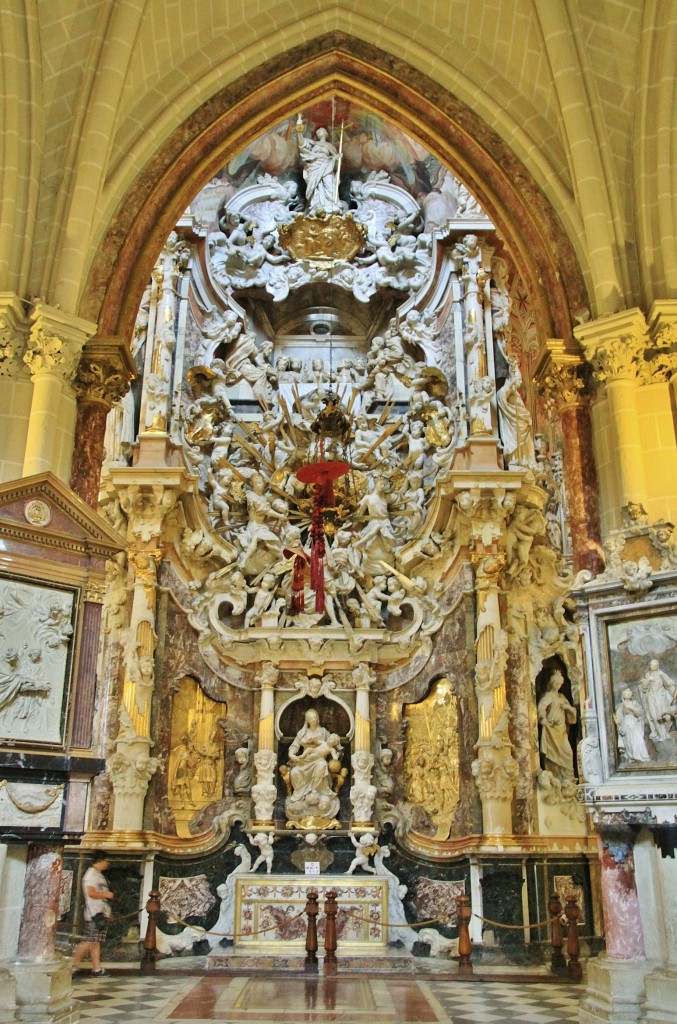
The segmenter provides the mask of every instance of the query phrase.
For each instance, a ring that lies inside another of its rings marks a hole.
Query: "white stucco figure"
[[[652,760],[647,748],[644,733],[644,717],[639,703],[633,699],[631,688],[627,688],[622,691],[622,700],[615,710],[614,717],[618,732],[618,748],[621,756],[628,760],[646,762]]]
[[[507,468],[520,466],[534,469],[537,465],[533,440],[531,416],[519,392],[522,381],[519,369],[515,367],[498,392],[496,397],[498,414],[499,431],[503,447],[504,458]]]
[[[661,741],[668,739],[677,711],[674,700],[677,689],[676,685],[668,675],[661,670],[657,659],[651,659],[648,670],[640,680],[638,686],[639,698],[649,726],[651,739]]]
[[[560,691],[564,681],[562,673],[555,669],[549,678],[546,691],[537,704],[538,720],[542,727],[540,748],[545,760],[545,768],[561,781],[572,778],[574,773],[574,762],[573,753],[568,736],[568,726],[576,721],[577,711]]]
[[[297,122],[299,152],[303,167],[303,175],[306,185],[306,211],[313,214],[319,210],[329,213],[340,208],[337,199],[337,180],[339,157],[338,149],[329,139],[327,130],[323,127],[317,129],[314,140],[302,135],[302,124]]]

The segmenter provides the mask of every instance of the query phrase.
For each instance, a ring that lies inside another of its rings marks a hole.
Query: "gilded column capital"
[[[101,404],[108,410],[123,397],[136,374],[133,360],[127,346],[119,339],[105,339],[97,338],[85,345],[73,384],[73,389],[78,398]]]
[[[574,330],[574,335],[581,345],[587,360],[591,365],[595,379],[601,383],[622,380],[636,380],[640,374],[645,351],[650,345],[649,332],[645,316],[637,307],[601,317],[595,321],[577,326]]]
[[[23,355],[28,326],[23,303],[15,293],[3,292],[0,295],[0,379],[4,377],[16,377],[26,372],[23,362]]]
[[[62,310],[38,301],[33,308],[29,338],[23,360],[33,376],[44,374],[49,374],[60,377],[65,381],[71,382],[76,372],[81,353],[88,339],[96,333],[96,324],[66,313]]]
[[[585,383],[581,375],[582,362],[565,364],[561,364],[551,361],[546,371],[537,383],[538,389],[545,399],[553,405],[559,413],[566,408],[580,405],[584,399],[583,392]]]

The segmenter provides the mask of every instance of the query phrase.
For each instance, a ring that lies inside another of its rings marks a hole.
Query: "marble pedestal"
[[[580,1005],[579,1024],[637,1024],[644,998],[644,979],[646,971],[646,960],[612,960],[603,954],[587,963],[587,989]]]
[[[31,1022],[35,1024],[73,1024],[80,1020],[79,1004],[72,999],[72,975],[70,962],[62,957],[56,955],[42,958],[21,958],[15,961],[13,970],[16,986],[16,1008],[12,1020]]]

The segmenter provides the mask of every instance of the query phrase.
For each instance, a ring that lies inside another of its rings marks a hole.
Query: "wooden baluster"
[[[562,908],[560,899],[557,893],[553,893],[548,902],[548,909],[551,919],[551,944],[552,948],[551,963],[551,972],[558,975],[566,975],[566,960],[562,951],[563,944],[562,927],[561,920]]]
[[[325,951],[324,964],[324,971],[328,973],[334,973],[337,968],[337,958],[336,953],[337,945],[336,918],[338,910],[336,901],[337,897],[337,892],[333,890],[325,892],[325,898],[324,911],[326,919],[326,923],[324,947]]]
[[[459,895],[456,899],[456,905],[458,928],[459,975],[465,977],[473,976],[473,968],[471,959],[472,947],[469,931],[469,924],[472,914],[469,897],[465,895]]]
[[[151,971],[155,969],[155,963],[158,955],[157,948],[157,922],[161,908],[160,897],[160,892],[154,890],[149,893],[149,897],[146,905],[146,909],[148,916],[148,924],[146,933],[143,943],[143,954],[141,964],[141,971]]]
[[[318,959],[317,952],[318,948],[317,931],[317,917],[319,912],[318,899],[318,892],[314,890],[309,890],[307,894],[307,902],[305,908],[305,912],[308,918],[306,941],[306,957],[304,963],[304,969],[308,971],[318,971]]]
[[[579,960],[580,948],[579,936],[577,923],[580,913],[578,905],[574,896],[569,896],[566,903],[565,910],[567,921],[567,953],[569,958],[567,970],[570,978],[574,981],[579,982],[582,978],[582,967]]]

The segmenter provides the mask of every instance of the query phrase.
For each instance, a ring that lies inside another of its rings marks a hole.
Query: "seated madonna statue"
[[[280,767],[280,773],[285,783],[288,795],[285,804],[285,811],[288,821],[287,827],[313,828],[338,828],[339,797],[338,792],[347,774],[347,769],[341,767],[341,748],[338,736],[320,725],[318,712],[312,707],[306,712],[304,723],[289,748],[289,763]]]

